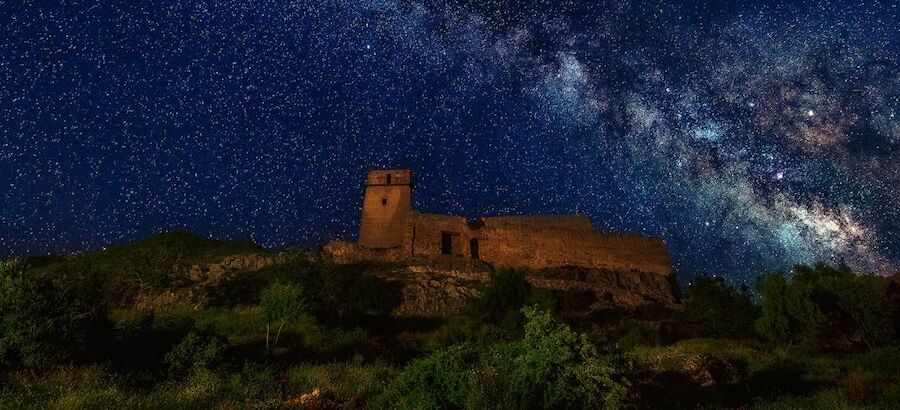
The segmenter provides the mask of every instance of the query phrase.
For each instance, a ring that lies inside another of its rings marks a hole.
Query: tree
[[[260,307],[263,319],[266,321],[266,348],[269,349],[270,331],[271,323],[279,321],[279,325],[273,345],[277,345],[283,327],[286,322],[298,318],[306,309],[306,303],[303,296],[303,290],[299,286],[280,282],[276,282],[268,287],[264,292],[260,303]]]
[[[532,288],[525,278],[525,272],[510,269],[492,273],[490,285],[484,291],[477,305],[478,313],[489,322],[500,325],[508,329],[521,328],[523,321],[522,309],[532,296]]]
[[[762,276],[757,284],[762,303],[762,315],[755,325],[760,334],[773,342],[793,342],[800,341],[834,347],[846,347],[856,343],[863,343],[870,349],[883,343],[890,339],[892,332],[884,280],[870,275],[856,275],[846,266],[831,266],[820,263],[812,267],[801,265],[795,267],[793,276],[788,280],[780,271]]]
[[[726,283],[722,277],[698,277],[693,280],[688,288],[684,313],[685,318],[690,321],[702,324],[705,337],[743,338],[753,336],[754,321],[758,315],[758,308],[753,303],[747,290],[737,291]]]
[[[786,293],[787,283],[782,272],[774,272],[762,276],[758,281],[757,288],[761,299],[762,305],[760,318],[755,322],[755,328],[760,335],[772,342],[785,342],[790,340],[792,335],[789,315],[787,311]]]
[[[89,276],[78,272],[62,272],[51,277],[38,277],[25,270],[21,264],[6,262],[0,264],[0,330],[0,361],[7,365],[22,365],[30,367],[42,367],[61,362],[74,354],[83,353],[90,345],[89,341],[102,333],[99,328],[106,320],[105,307],[100,303],[97,288]]]
[[[52,329],[52,323],[42,318],[41,311],[46,307],[46,302],[38,288],[33,282],[26,280],[18,265],[13,262],[0,262],[0,326],[0,360],[7,365],[23,364],[30,367],[40,366],[49,361],[48,355],[53,351],[46,345]]]

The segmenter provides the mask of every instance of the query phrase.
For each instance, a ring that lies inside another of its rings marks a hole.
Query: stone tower
[[[403,242],[411,207],[411,172],[407,170],[374,170],[369,172],[366,183],[358,245],[369,248],[391,248],[401,246]]]

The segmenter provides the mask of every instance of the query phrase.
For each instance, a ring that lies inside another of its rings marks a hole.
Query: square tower
[[[400,247],[403,243],[411,207],[411,170],[373,170],[368,173],[366,182],[359,236],[358,245],[369,248],[389,248]]]

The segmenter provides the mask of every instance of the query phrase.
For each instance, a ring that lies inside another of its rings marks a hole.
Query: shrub
[[[0,362],[9,366],[45,367],[63,361],[87,350],[93,338],[106,335],[102,326],[107,325],[104,305],[97,303],[99,297],[93,280],[89,276],[71,273],[51,278],[36,277],[24,271],[17,264],[5,263],[0,268],[0,354]]]
[[[165,355],[164,360],[169,369],[170,374],[176,375],[201,370],[208,370],[215,366],[221,359],[221,355],[223,348],[223,343],[220,338],[206,334],[200,334],[196,332],[192,332],[187,335]]]
[[[515,342],[503,342],[481,345],[470,343],[457,344],[410,363],[375,402],[377,407],[388,405],[401,408],[535,408],[616,408],[621,406],[628,392],[627,385],[619,381],[613,368],[603,361],[585,335],[573,332],[567,325],[556,324],[549,312],[533,308],[524,308],[522,312],[526,320],[523,339]]]
[[[700,277],[694,279],[688,287],[683,315],[686,320],[700,324],[702,328],[703,337],[718,337],[738,339],[754,336],[754,322],[758,315],[758,310],[751,300],[748,290],[744,289],[739,293],[727,284],[722,277]]]
[[[224,386],[232,400],[241,403],[248,403],[254,401],[275,402],[283,399],[283,383],[280,382],[277,369],[275,367],[245,362],[241,370],[229,376]]]
[[[532,288],[526,281],[524,272],[510,269],[492,273],[490,283],[484,290],[480,299],[476,303],[476,312],[485,320],[509,330],[522,328],[523,318],[521,310],[532,296]]]
[[[858,276],[845,266],[835,267],[819,264],[813,267],[797,266],[793,277],[789,280],[780,272],[767,274],[759,279],[758,288],[762,302],[762,313],[755,326],[762,336],[774,342],[790,342],[801,341],[816,345],[835,347],[846,347],[854,343],[862,343],[871,349],[890,340],[892,328],[883,280],[869,275]]]
[[[293,253],[286,256],[286,261],[241,279],[234,279],[239,282],[224,285],[229,296],[221,296],[222,299],[248,301],[248,294],[261,294],[256,289],[263,289],[273,283],[293,284],[301,288],[304,293],[307,309],[320,317],[326,316],[342,318],[370,315],[381,315],[389,313],[400,301],[401,296],[397,285],[392,285],[377,277],[366,273],[367,266],[352,266],[336,265],[312,258],[308,253]]]
[[[279,323],[278,329],[274,341],[276,346],[285,322],[299,318],[306,308],[306,303],[303,296],[303,292],[301,288],[295,285],[282,283],[274,283],[263,293],[260,305],[262,316],[266,323],[266,346],[269,347],[269,339],[270,325],[274,322]]]
[[[321,271],[325,276],[317,283],[315,297],[319,313],[327,315],[332,314],[340,318],[370,315],[384,315],[390,313],[394,306],[399,304],[399,290],[382,279],[372,275],[364,273],[364,267],[332,265],[327,265]]]

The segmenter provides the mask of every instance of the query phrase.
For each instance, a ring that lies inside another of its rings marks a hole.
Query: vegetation
[[[701,324],[702,336],[710,337],[739,339],[753,337],[753,323],[758,314],[758,307],[752,302],[749,288],[744,285],[739,292],[726,284],[722,277],[698,277],[693,280],[688,288],[683,316],[686,321],[693,323]]]
[[[753,287],[734,288],[715,276],[693,278],[680,308],[653,307],[627,312],[590,310],[591,294],[533,289],[519,270],[493,273],[490,283],[480,288],[481,297],[457,315],[447,318],[396,318],[389,314],[402,300],[397,282],[381,279],[397,267],[376,265],[334,266],[312,252],[296,250],[273,254],[253,244],[212,241],[183,233],[171,233],[103,251],[66,258],[32,258],[0,265],[0,408],[207,408],[211,407],[314,408],[751,408],[772,409],[819,408],[890,408],[900,401],[900,355],[897,284],[884,278],[857,274],[842,266],[797,266],[791,273],[765,273]],[[191,279],[186,273],[196,265],[215,264],[232,255],[261,255],[278,263],[209,279]]]
[[[770,341],[783,343],[800,342],[825,347],[849,349],[860,343],[864,344],[870,349],[891,341],[893,331],[888,300],[885,296],[886,286],[884,279],[868,275],[858,276],[845,266],[835,267],[819,264],[814,267],[798,266],[791,278],[786,278],[784,274],[777,272],[764,275],[759,282],[759,292],[762,299],[762,314],[756,324],[758,332]]]

